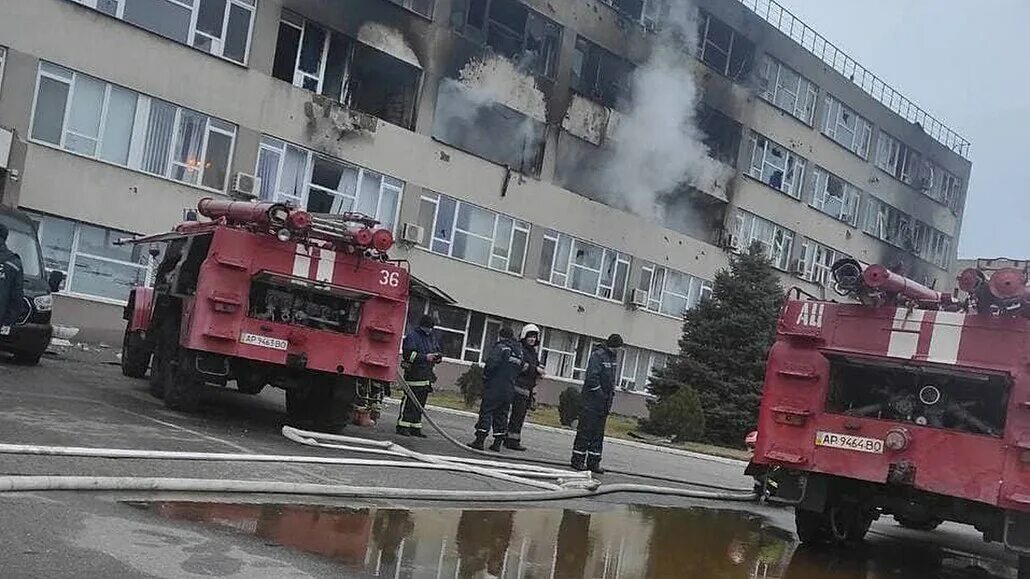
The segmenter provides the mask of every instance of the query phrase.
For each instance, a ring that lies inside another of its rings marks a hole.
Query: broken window
[[[711,292],[711,282],[694,276],[652,264],[647,264],[642,269],[642,275],[639,289],[647,293],[648,297],[646,309],[653,312],[660,313],[681,319],[685,312],[695,306],[707,292]]]
[[[801,246],[800,254],[797,265],[796,272],[801,278],[821,286],[828,286],[832,280],[830,273],[834,263],[847,256],[842,253],[821,244],[811,239],[805,239]]]
[[[811,125],[813,121],[818,89],[811,81],[767,54],[764,54],[759,65],[758,73],[759,93],[763,99],[786,111],[806,124]]]
[[[869,152],[872,136],[872,126],[870,122],[859,115],[828,93],[825,100],[825,112],[822,132],[836,142],[855,153],[864,159],[868,159]]]
[[[800,199],[801,195],[805,169],[807,161],[781,146],[756,133],[752,133],[750,140],[751,146],[751,159],[748,175],[763,182],[772,187],[795,198]]]
[[[660,8],[660,0],[600,0],[604,3],[612,7],[617,11],[633,20],[640,22],[646,29],[653,30],[657,27],[658,15]]]
[[[952,174],[938,167],[934,167],[932,175],[935,176],[923,191],[936,200],[952,209],[954,211],[958,211],[961,207],[961,191],[962,183],[960,179]]]
[[[917,152],[882,130],[879,137],[875,162],[876,166],[902,181],[909,184],[917,184],[921,165]]]
[[[503,272],[522,275],[531,224],[449,197],[428,191],[420,198],[419,223],[426,233],[423,239],[422,246],[436,253]]]
[[[273,76],[301,88],[327,96],[349,108],[364,112],[386,121],[409,129],[413,129],[418,86],[422,71],[408,63],[285,10],[280,21],[279,33],[273,65]]]
[[[760,244],[773,266],[784,271],[788,271],[792,251],[793,237],[793,232],[774,223],[751,213],[739,209],[735,216],[733,249],[738,252],[746,252],[753,243]]]
[[[858,211],[861,195],[861,191],[849,183],[820,167],[814,167],[812,171],[811,186],[812,192],[810,205],[821,212],[851,225],[857,225]]]
[[[951,238],[945,234],[884,202],[871,195],[868,200],[863,230],[881,240],[919,256],[925,260],[946,269],[950,262]]]
[[[542,159],[545,125],[541,122],[495,101],[485,102],[460,82],[445,77],[440,83],[434,120],[432,137],[437,140],[525,174],[538,175]]]
[[[433,15],[433,11],[435,6],[435,0],[391,0],[391,1],[412,11],[431,19]]]
[[[628,94],[633,67],[631,63],[602,48],[579,35],[576,42],[572,68],[571,85],[574,90],[611,108],[616,108],[619,100]]]
[[[558,232],[548,231],[545,234],[539,276],[540,281],[604,299],[621,302],[625,298],[630,262],[629,256]]]
[[[721,74],[733,80],[740,81],[746,78],[751,69],[755,46],[749,39],[737,32],[728,25],[707,13],[702,13],[700,22],[701,34],[700,59],[711,68]]]
[[[556,23],[515,0],[456,0],[452,10],[452,21],[464,24],[462,32],[476,41],[487,45],[500,55],[512,61],[521,69],[531,74],[553,79],[557,69],[557,60],[560,48],[562,28]]]
[[[741,125],[735,120],[708,106],[703,106],[698,114],[698,125],[704,134],[704,141],[712,157],[731,166],[736,166],[741,136]]]
[[[296,146],[266,135],[260,143],[256,173],[261,179],[261,199],[286,204],[317,213],[333,213],[358,212],[378,220],[384,228],[394,230],[404,182]]]

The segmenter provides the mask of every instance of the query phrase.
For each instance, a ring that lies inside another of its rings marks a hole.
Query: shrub
[[[569,387],[560,394],[558,410],[560,423],[565,426],[571,427],[579,417],[581,405],[581,394],[579,389]]]
[[[695,390],[688,385],[682,385],[670,396],[651,405],[650,416],[645,425],[648,431],[665,434],[673,436],[674,441],[695,441],[701,439],[705,432],[705,420],[699,399]]]
[[[463,398],[466,408],[472,408],[482,398],[484,387],[483,367],[474,364],[464,373],[457,379],[456,384]]]

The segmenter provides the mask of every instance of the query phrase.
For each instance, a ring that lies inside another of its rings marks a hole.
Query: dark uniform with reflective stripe
[[[606,345],[596,347],[590,356],[582,389],[580,415],[572,455],[572,466],[581,468],[585,465],[592,470],[596,469],[601,461],[605,424],[614,399],[617,358],[615,351]]]
[[[434,367],[437,362],[429,359],[429,354],[440,354],[441,347],[433,329],[420,326],[409,332],[403,342],[402,351],[405,381],[414,393],[419,403],[424,407],[436,378]],[[420,434],[422,426],[422,412],[408,400],[406,391],[402,400],[397,425],[398,431],[404,433],[403,429],[407,429],[407,433]]]
[[[23,268],[20,256],[6,247],[4,240],[0,239],[0,326],[12,326],[19,322],[24,312],[23,295]]]
[[[521,431],[531,404],[536,383],[541,373],[537,345],[531,346],[524,340],[520,343],[523,361],[528,365],[518,376],[515,383],[512,407],[507,429],[507,446],[511,448],[521,448]]]
[[[495,344],[486,361],[484,371],[484,389],[478,421],[476,425],[476,439],[486,438],[492,430],[495,437],[495,444],[503,440],[507,433],[508,414],[514,395],[515,380],[524,367],[521,346],[511,338],[504,338]]]

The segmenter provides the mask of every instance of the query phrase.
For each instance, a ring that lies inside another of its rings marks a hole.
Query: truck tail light
[[[910,443],[910,438],[906,431],[901,429],[892,429],[887,434],[885,438],[885,445],[887,449],[897,452],[906,449]]]

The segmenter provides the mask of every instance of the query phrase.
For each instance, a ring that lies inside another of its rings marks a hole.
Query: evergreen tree
[[[703,300],[685,314],[683,333],[679,342],[680,353],[671,360],[666,368],[658,372],[650,385],[658,400],[651,405],[651,419],[645,422],[645,428],[657,434],[677,434],[684,430],[672,428],[664,405],[674,404],[674,396],[681,387],[688,386],[696,392],[704,418],[704,441],[740,447],[746,434],[757,426],[757,414],[764,377],[766,358],[775,337],[775,330],[784,292],[761,246],[756,243],[745,253],[731,258],[728,270],[722,270],[715,277],[711,298]]]

